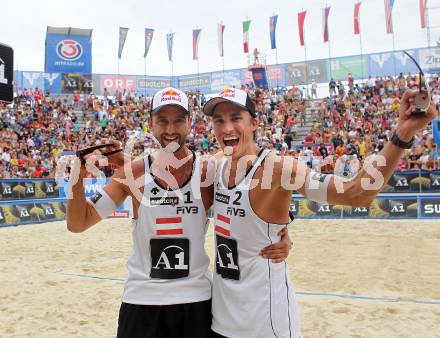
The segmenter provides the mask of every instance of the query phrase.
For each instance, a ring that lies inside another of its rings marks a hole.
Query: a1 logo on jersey
[[[238,261],[238,250],[237,241],[233,239],[224,237],[216,234],[216,243],[217,247],[216,254],[216,273],[221,275],[224,279],[240,280],[240,271]]]
[[[156,279],[174,279],[186,277],[189,275],[190,266],[189,247],[189,239],[185,238],[153,238],[150,240],[151,260],[151,266],[150,277]]]

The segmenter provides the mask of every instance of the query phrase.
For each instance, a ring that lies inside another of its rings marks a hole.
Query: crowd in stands
[[[311,93],[300,87],[267,89],[261,89],[244,86],[254,100],[258,122],[256,137],[258,145],[276,150],[282,154],[290,154],[312,167],[320,167],[323,171],[336,173],[348,176],[355,172],[354,158],[362,161],[369,155],[380,151],[388,141],[397,121],[401,95],[405,89],[417,86],[418,76],[402,75],[396,78],[388,77],[370,78],[363,83],[355,83],[350,75],[345,83],[333,81],[329,82],[329,96],[324,99],[305,100],[308,95],[316,97],[316,84],[312,83]],[[132,156],[138,156],[157,147],[153,139],[149,137],[148,114],[150,107],[150,99],[132,92],[119,91],[110,96],[106,90],[101,98],[91,94],[75,94],[70,97],[54,97],[36,88],[32,90],[19,90],[13,105],[0,104],[0,178],[37,178],[54,177],[57,163],[62,155],[99,143],[103,139],[115,139],[130,144]],[[192,120],[192,131],[188,136],[189,148],[204,154],[213,154],[219,150],[209,122],[202,112],[202,108],[207,98],[198,91],[188,92]],[[440,159],[438,150],[433,140],[432,132],[429,128],[417,134],[413,148],[406,152],[396,170],[427,170],[440,169]],[[430,79],[433,100],[439,107],[440,97],[440,86],[437,77]],[[297,128],[306,127],[311,123],[310,131],[304,139],[298,139]],[[111,174],[113,168],[106,168],[106,175]]]

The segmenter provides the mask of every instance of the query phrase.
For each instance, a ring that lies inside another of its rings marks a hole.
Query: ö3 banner
[[[86,36],[72,35],[47,34],[46,38],[45,55],[45,73],[85,73],[90,74],[92,71],[92,58],[91,51],[92,47],[91,38]]]

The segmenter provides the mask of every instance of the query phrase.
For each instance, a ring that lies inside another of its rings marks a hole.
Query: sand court
[[[317,338],[330,337],[440,337],[440,220],[298,220],[289,231],[295,246],[288,260],[300,306],[303,337]],[[65,221],[5,228],[0,228],[0,319],[0,337],[115,337],[118,314],[126,270],[125,264],[131,249],[131,226],[129,220],[107,220],[80,234],[73,234],[66,231]],[[206,246],[212,262],[213,236],[208,234]]]

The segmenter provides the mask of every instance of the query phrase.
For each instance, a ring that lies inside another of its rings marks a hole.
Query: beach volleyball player
[[[85,196],[82,180],[87,173],[84,164],[79,168],[79,178],[72,188],[73,198],[68,200],[67,215],[68,230],[80,233],[106,217],[123,201],[130,195],[133,200],[133,250],[128,260],[128,278],[125,284],[118,324],[118,337],[165,337],[204,338],[210,336],[211,318],[211,290],[212,276],[208,270],[209,260],[204,248],[207,225],[207,210],[211,207],[213,199],[213,184],[204,187],[200,184],[206,177],[206,169],[202,172],[203,165],[201,158],[186,147],[185,142],[191,126],[188,108],[188,99],[184,93],[174,88],[164,88],[153,97],[151,114],[149,121],[153,135],[161,145],[161,149],[146,157],[132,161],[121,153],[112,154],[109,158],[110,162],[125,162],[124,167],[116,172],[105,187],[88,200]],[[283,240],[265,249],[265,253],[274,253],[272,257],[281,260],[288,255],[291,243],[287,235]],[[114,145],[103,149],[107,151],[120,147],[116,141]]]
[[[296,190],[305,197],[318,203],[357,206],[368,206],[392,174],[405,148],[411,147],[413,137],[417,131],[425,127],[436,115],[436,110],[432,102],[425,114],[414,114],[414,99],[418,92],[406,91],[402,97],[399,120],[392,138],[379,154],[367,161],[355,177],[349,179],[332,175],[324,175],[313,171],[290,156],[279,156],[274,152],[259,148],[253,137],[258,124],[253,103],[245,91],[227,87],[217,96],[208,101],[202,110],[205,114],[212,117],[212,123],[216,138],[224,153],[219,159],[215,181],[214,214],[216,225],[216,260],[213,284],[212,308],[214,337],[245,338],[298,338],[300,334],[298,307],[290,280],[287,264],[274,264],[259,257],[257,248],[278,240],[277,232],[292,220],[289,216],[292,191]]]

